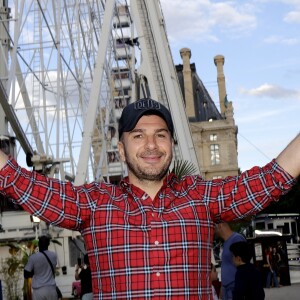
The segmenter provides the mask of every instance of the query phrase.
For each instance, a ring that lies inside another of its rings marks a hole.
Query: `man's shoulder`
[[[246,241],[245,237],[241,234],[236,232],[233,232],[229,237],[229,238],[224,241],[224,245],[229,248],[231,244],[238,242],[246,242]]]
[[[40,257],[41,253],[39,251],[32,253],[30,256],[30,258],[34,258],[32,259]]]
[[[232,244],[233,243],[238,242],[243,241],[241,242],[246,242],[246,241],[245,237],[242,234],[235,232],[234,231],[230,238]]]
[[[33,262],[37,261],[42,257],[42,253],[40,252],[36,252],[34,253],[29,256],[29,260]]]
[[[57,257],[57,254],[53,251],[49,250],[45,250],[47,251],[43,251],[47,254],[46,255],[54,257]]]

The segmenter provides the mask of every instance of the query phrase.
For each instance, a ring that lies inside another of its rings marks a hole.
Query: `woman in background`
[[[93,296],[92,289],[92,284],[91,271],[89,263],[88,255],[86,253],[84,256],[84,262],[83,266],[78,266],[75,271],[75,279],[81,281],[81,299],[84,300],[92,300]]]

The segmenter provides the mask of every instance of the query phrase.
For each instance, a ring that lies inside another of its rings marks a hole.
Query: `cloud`
[[[300,99],[300,91],[291,89],[284,88],[279,86],[266,83],[256,88],[247,90],[248,89],[242,88],[240,89],[240,93],[244,95],[254,96],[257,97],[262,98],[266,97],[276,99],[280,99],[285,98],[283,99],[291,98],[295,98]]]
[[[300,43],[300,40],[297,38],[286,38],[281,36],[273,35],[266,38],[265,38],[264,42],[271,44],[280,44],[287,45],[291,46],[296,45]]]
[[[300,11],[292,11],[288,13],[287,13],[284,18],[284,21],[288,23],[295,23],[300,24]]]
[[[257,25],[254,13],[254,7],[248,4],[244,5],[237,1],[227,1],[215,3],[215,2],[204,0],[161,0],[162,7],[167,26],[168,35],[170,40],[174,42],[178,39],[183,39],[197,41],[210,41],[217,42],[221,39],[216,32],[218,32],[229,36],[232,38],[239,35],[244,34],[254,29]]]
[[[298,0],[282,0],[282,2],[290,5],[294,5],[296,7],[300,7],[300,1]]]

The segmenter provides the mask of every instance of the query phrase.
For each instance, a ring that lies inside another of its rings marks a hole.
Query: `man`
[[[24,278],[32,278],[32,294],[33,300],[57,300],[58,298],[55,279],[53,275],[52,269],[45,256],[42,252],[44,252],[48,257],[54,269],[57,264],[57,254],[47,249],[50,243],[49,237],[45,236],[40,236],[38,243],[39,251],[31,255],[24,269]]]
[[[243,235],[233,231],[228,223],[220,223],[215,226],[215,235],[220,238],[224,241],[222,254],[221,259],[222,264],[221,265],[221,272],[222,294],[222,300],[232,300],[232,292],[234,288],[235,276],[236,271],[236,267],[232,259],[232,254],[230,250],[230,247],[233,243],[241,241],[244,242],[246,241]]]
[[[210,299],[211,295],[210,273],[211,251],[215,223],[225,222],[255,214],[285,193],[291,188],[300,172],[300,140],[299,136],[274,160],[262,168],[256,167],[238,177],[232,177],[224,180],[206,181],[199,176],[188,176],[179,181],[174,174],[167,174],[172,158],[172,154],[174,127],[170,113],[163,105],[151,99],[143,99],[124,107],[119,123],[119,153],[122,160],[127,163],[128,177],[123,179],[118,186],[101,182],[95,182],[76,187],[72,183],[58,181],[20,168],[14,160],[9,160],[4,154],[0,155],[0,190],[2,194],[12,199],[28,211],[49,223],[73,230],[79,230],[83,235],[89,257],[92,274],[94,299],[200,299]]]
[[[265,300],[265,295],[263,287],[262,277],[260,273],[250,261],[252,257],[251,252],[247,243],[248,242],[238,242],[234,243],[230,246],[230,250],[233,255],[233,261],[237,268],[237,271],[235,275],[235,286],[233,292],[233,300]]]

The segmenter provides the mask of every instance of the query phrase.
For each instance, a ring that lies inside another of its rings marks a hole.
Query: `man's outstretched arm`
[[[286,171],[291,175],[294,177],[298,177],[300,174],[300,134],[298,134],[288,145],[278,156],[276,159],[277,163]]]

